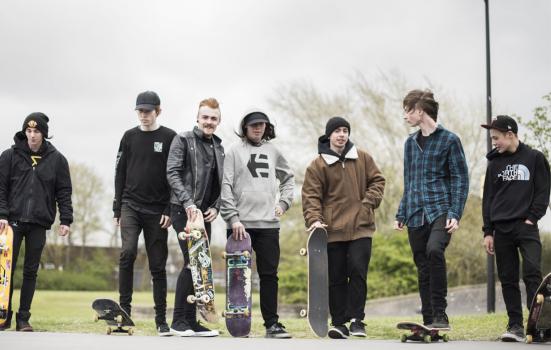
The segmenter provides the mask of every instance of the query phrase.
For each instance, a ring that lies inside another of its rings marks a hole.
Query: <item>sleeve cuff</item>
[[[233,224],[240,221],[239,218],[239,216],[237,215],[234,216],[229,219],[229,220],[230,225],[234,225]]]
[[[282,208],[285,213],[289,208],[289,205],[285,202],[284,201],[280,201],[278,205],[281,207],[281,210]]]

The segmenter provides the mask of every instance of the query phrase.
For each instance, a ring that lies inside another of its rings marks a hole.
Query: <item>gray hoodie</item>
[[[220,212],[222,217],[228,224],[229,229],[233,223],[240,221],[247,228],[280,228],[279,218],[275,214],[275,208],[279,195],[279,206],[285,211],[289,208],[293,200],[294,188],[294,176],[286,160],[271,142],[264,142],[259,145],[253,145],[245,140],[234,144],[226,153],[221,193],[221,203]]]

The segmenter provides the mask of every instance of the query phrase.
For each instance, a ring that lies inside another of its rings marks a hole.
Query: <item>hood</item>
[[[344,160],[349,159],[358,159],[358,153],[356,147],[349,139],[342,154],[340,155],[330,149],[330,145],[329,140],[326,135],[321,135],[318,140],[318,152],[320,155],[328,165],[332,165],[338,161],[344,162]]]

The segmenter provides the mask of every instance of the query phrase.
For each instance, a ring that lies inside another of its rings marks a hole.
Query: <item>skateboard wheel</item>
[[[226,259],[227,255],[227,253],[226,252],[222,252],[221,257],[222,255],[222,259]]]
[[[533,336],[531,335],[526,335],[525,341],[527,344],[531,344],[533,341]]]
[[[251,254],[249,251],[244,251],[243,254],[244,257],[248,259],[250,258]]]
[[[405,343],[407,340],[407,336],[408,338],[407,334],[402,334],[400,339],[401,341],[401,342]]]
[[[187,238],[187,234],[185,232],[182,232],[178,233],[178,236],[179,240],[186,240]]]
[[[536,303],[538,304],[542,304],[544,301],[544,295],[542,294],[537,294],[536,299]]]
[[[195,303],[196,299],[197,298],[193,295],[189,295],[186,300],[187,300],[188,304],[189,302],[190,304]]]
[[[307,251],[306,248],[302,248],[299,250],[299,254],[302,256],[306,256],[307,255]]]
[[[190,233],[190,236],[195,239],[197,240],[201,238],[202,235],[200,231],[196,230],[192,230]]]
[[[251,316],[250,315],[250,311],[249,310],[245,310],[244,312],[244,316],[247,317]]]
[[[432,342],[430,341],[432,340],[430,335],[425,335],[423,338],[423,342],[428,343]]]
[[[307,310],[303,309],[301,309],[299,313],[300,317],[306,317],[307,315]]]
[[[225,318],[226,316],[226,311],[224,311],[226,310],[222,311],[221,316]]]
[[[449,337],[448,334],[444,334],[442,337],[442,339],[444,342],[448,342],[449,341]]]
[[[201,302],[205,304],[210,302],[210,300],[211,300],[209,296],[205,294],[206,295],[201,296],[200,301],[201,299]]]
[[[98,322],[99,321],[99,317],[96,313],[93,317],[93,321],[96,322]]]
[[[109,335],[113,332],[112,331],[111,327],[108,326],[106,330],[106,334]]]
[[[123,318],[122,315],[118,315],[117,317],[116,315],[115,321],[120,324],[123,322]]]
[[[133,328],[129,328],[131,329],[128,329],[128,335],[131,336],[135,333],[134,332]]]

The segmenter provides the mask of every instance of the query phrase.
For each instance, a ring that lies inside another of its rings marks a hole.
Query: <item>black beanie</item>
[[[48,138],[48,125],[49,119],[44,113],[38,112],[34,112],[27,116],[23,124],[22,129],[23,133],[25,133],[26,129],[29,127],[38,129],[43,135],[44,139]]]
[[[333,117],[328,120],[328,121],[326,125],[325,135],[328,139],[329,138],[332,132],[336,129],[340,127],[346,127],[350,135],[351,130],[349,122],[344,119],[345,118],[339,117]]]

